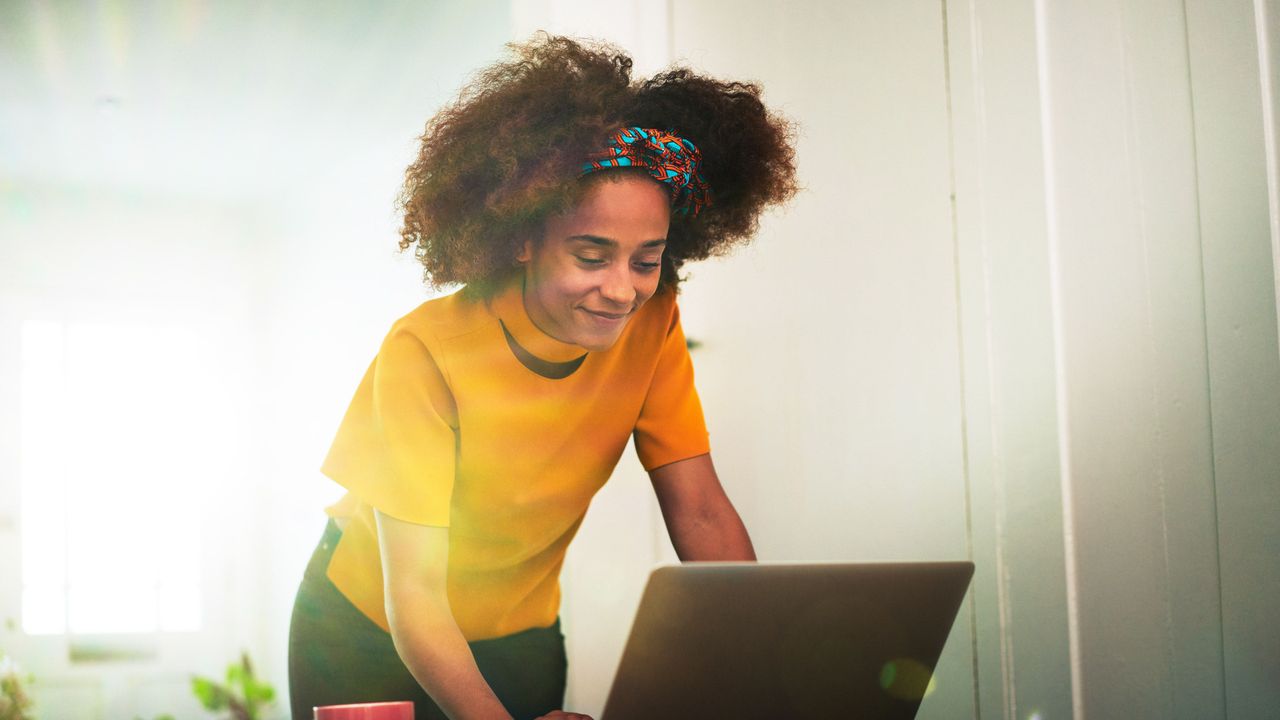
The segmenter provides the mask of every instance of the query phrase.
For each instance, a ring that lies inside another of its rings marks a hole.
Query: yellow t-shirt
[[[393,325],[357,390],[320,470],[349,491],[343,499],[325,510],[330,516],[349,518],[326,573],[338,589],[371,620],[388,629],[373,508],[408,522],[449,528],[448,593],[456,622],[469,642],[553,624],[560,604],[559,574],[568,544],[580,525],[592,497],[608,479],[631,435],[645,470],[709,452],[708,438],[673,292],[661,292],[641,306],[610,350],[590,353],[575,371],[557,380],[530,369],[539,359],[556,365],[582,357],[586,350],[554,339],[535,328],[524,309],[521,280],[517,275],[486,301],[455,294],[425,302]],[[534,360],[516,357],[522,347]]]

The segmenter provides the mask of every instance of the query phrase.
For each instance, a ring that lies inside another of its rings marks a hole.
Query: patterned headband
[[[633,167],[644,169],[655,179],[665,184],[670,190],[673,213],[694,217],[702,209],[711,204],[710,190],[700,171],[701,153],[690,141],[671,132],[648,128],[627,127],[616,131],[609,137],[604,150],[590,154],[582,167],[582,175],[603,169]]]

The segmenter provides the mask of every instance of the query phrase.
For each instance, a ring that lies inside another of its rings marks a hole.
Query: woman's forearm
[[[416,680],[451,720],[512,720],[510,716],[481,674],[470,649],[447,605],[427,591],[403,590],[388,602],[388,613],[393,641],[402,660]]]
[[[754,549],[744,524],[732,504],[725,498],[700,512],[691,512],[672,516],[668,520],[668,531],[680,561],[756,561]]]
[[[757,557],[744,524],[718,479],[709,453],[659,466],[649,472],[670,538],[681,561],[754,561]]]

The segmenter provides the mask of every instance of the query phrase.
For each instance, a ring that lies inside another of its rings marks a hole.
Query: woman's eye
[[[584,266],[595,267],[599,267],[608,263],[610,259],[595,257],[578,255],[574,254],[575,259]],[[660,268],[661,262],[660,260],[646,261],[635,260],[632,264],[639,272],[648,273]]]

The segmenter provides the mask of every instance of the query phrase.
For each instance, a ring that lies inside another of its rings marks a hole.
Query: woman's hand
[[[556,710],[535,720],[593,720],[590,716],[583,714],[567,712],[562,710]]]

